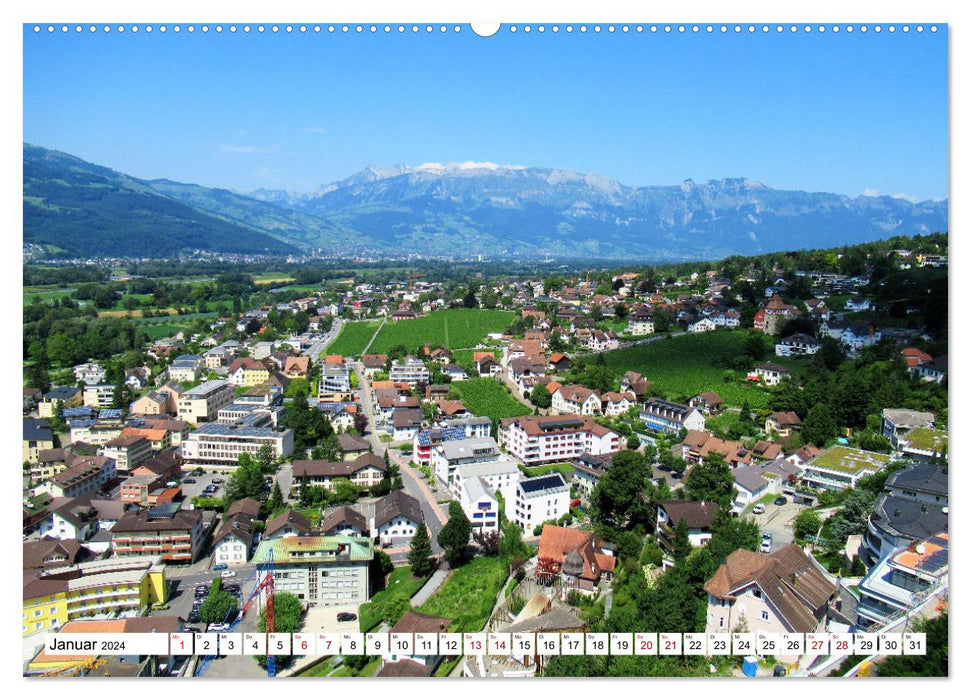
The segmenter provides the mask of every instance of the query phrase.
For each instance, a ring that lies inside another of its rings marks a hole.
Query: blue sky
[[[24,138],[142,178],[160,177],[245,191],[261,187],[308,191],[372,165],[475,161],[569,169],[608,176],[628,185],[663,185],[743,175],[774,187],[859,195],[866,192],[926,199],[948,196],[947,36],[944,25],[938,33],[858,33],[681,34],[507,33],[480,39],[466,28],[459,34],[329,34],[157,33],[37,34],[24,28]]]

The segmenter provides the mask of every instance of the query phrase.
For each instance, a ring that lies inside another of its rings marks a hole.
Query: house
[[[504,501],[509,502],[516,498],[516,487],[522,476],[515,461],[499,453],[491,456],[475,455],[466,460],[452,459],[439,473],[446,472],[450,491],[461,500],[469,482],[479,479],[490,494],[501,494]]]
[[[310,357],[288,356],[285,361],[283,369],[284,375],[292,379],[298,378],[309,379],[310,371]]]
[[[201,553],[205,530],[202,510],[181,510],[176,503],[161,507],[128,512],[117,522],[111,532],[113,554],[120,557],[139,556],[146,552],[162,556],[165,563],[194,563]]]
[[[724,401],[716,392],[704,392],[693,397],[689,401],[689,405],[699,410],[705,415],[714,415],[720,413],[723,405]]]
[[[841,491],[850,488],[856,488],[858,481],[883,469],[891,460],[890,455],[866,451],[842,445],[835,445],[813,459],[805,465],[801,483],[811,488]]]
[[[766,440],[759,440],[752,448],[752,452],[754,460],[767,461],[771,461],[782,457],[783,445],[775,442],[770,442]]]
[[[369,378],[373,378],[375,374],[384,371],[387,364],[387,355],[379,354],[366,354],[361,356],[361,362],[364,367],[365,375]]]
[[[178,408],[178,400],[182,392],[180,386],[178,392],[166,385],[141,397],[130,404],[130,413],[141,415],[150,415],[177,414]]]
[[[540,537],[537,557],[546,571],[559,573],[562,578],[564,598],[571,590],[578,590],[583,593],[591,594],[596,592],[601,584],[611,581],[617,562],[613,546],[605,543],[592,532],[546,524]]]
[[[703,431],[689,430],[682,444],[682,450],[685,460],[690,464],[697,464],[701,462],[710,454],[717,454],[723,457],[726,463],[734,469],[753,462],[753,452],[740,443],[721,439]]]
[[[203,357],[198,355],[189,355],[187,354],[178,356],[173,360],[167,369],[168,376],[171,380],[181,382],[193,382],[199,379],[200,373],[205,361]]]
[[[242,357],[234,360],[229,367],[227,377],[228,382],[234,386],[254,386],[266,382],[269,378],[269,369],[264,364],[254,357]]]
[[[570,368],[571,364],[569,357],[565,354],[561,352],[557,352],[551,354],[548,360],[547,367],[548,370],[556,374],[561,374],[565,372]]]
[[[868,521],[860,554],[865,565],[872,566],[896,550],[932,536],[936,533],[948,531],[949,516],[948,511],[948,476],[942,467],[929,465],[914,465],[890,474],[882,492],[877,498]]]
[[[348,506],[343,506],[333,511],[323,519],[320,525],[321,533],[326,536],[334,536],[371,537],[371,530],[367,518],[356,510]]]
[[[67,498],[55,499],[50,503],[50,509],[39,523],[39,538],[53,538],[59,540],[75,540],[79,542],[85,542],[100,530],[98,511],[89,498],[84,497],[74,499]]]
[[[401,655],[387,651],[383,656],[383,665],[375,675],[379,677],[425,677],[430,676],[445,654],[438,651],[443,651],[436,643],[432,653],[422,651],[416,644],[413,655]],[[413,635],[424,635],[435,636],[447,632],[452,619],[442,618],[414,611],[409,609],[389,630],[389,635],[403,635],[410,640]]]
[[[638,401],[643,400],[647,395],[648,390],[653,383],[647,380],[637,372],[629,371],[624,374],[620,384],[620,388],[621,392],[632,392]]]
[[[838,587],[811,557],[804,553],[795,542],[776,552],[766,555],[742,549],[732,552],[705,584],[708,600],[705,632],[725,634],[742,627],[753,633],[804,633],[825,631],[828,619],[828,612],[838,592]],[[775,657],[784,662],[791,662],[798,657],[780,654]]]
[[[711,527],[719,506],[714,502],[706,501],[662,500],[657,502],[655,534],[657,538],[657,543],[666,554],[672,555],[674,551],[675,539],[675,529],[683,519],[688,527],[689,541],[693,547],[702,547],[712,538]]]
[[[266,522],[261,540],[269,540],[292,536],[298,536],[302,537],[309,536],[312,532],[311,520],[292,508],[286,510],[276,517]],[[368,534],[365,532],[356,534]]]
[[[802,313],[794,306],[785,304],[777,293],[773,293],[771,298],[764,308],[759,311],[756,315],[756,326],[758,329],[758,314],[762,313],[762,326],[761,330],[768,334],[773,335],[777,334],[787,320],[798,316]]]
[[[341,433],[337,437],[343,459],[348,460],[352,460],[371,452],[371,445],[367,440],[358,435],[351,433]]]
[[[620,436],[615,432],[598,424],[590,418],[577,415],[555,416],[526,416],[502,419],[499,430],[500,444],[512,455],[526,465],[567,461],[583,453],[600,454],[615,452],[620,449]]]
[[[219,410],[233,403],[235,392],[232,384],[224,380],[216,379],[204,382],[196,387],[185,391],[178,397],[178,418],[193,424],[209,421],[215,421]]]
[[[747,379],[751,381],[759,381],[763,382],[768,386],[774,386],[779,384],[782,380],[791,376],[790,371],[784,366],[768,362],[757,366],[748,374]]]
[[[499,502],[495,490],[479,476],[475,475],[464,477],[459,470],[459,475],[453,484],[458,496],[458,501],[472,525],[472,535],[480,535],[493,532],[498,533],[500,524]]]
[[[94,384],[85,386],[82,396],[84,406],[98,408],[111,406],[114,400],[115,386],[110,384]]]
[[[555,521],[569,512],[570,494],[570,487],[559,472],[554,472],[541,476],[523,479],[517,483],[516,498],[505,503],[506,517],[517,524],[527,534],[547,521]]]
[[[795,466],[800,467],[824,452],[823,450],[811,444],[806,444],[785,458],[789,462]]]
[[[82,382],[86,385],[99,384],[105,383],[107,375],[106,371],[99,363],[93,362],[90,362],[75,366],[73,368],[75,383]]]
[[[915,367],[910,369],[911,373],[926,381],[930,381],[938,383],[942,382],[946,378],[948,363],[946,354],[930,361],[926,361]]]
[[[276,573],[275,590],[290,592],[308,606],[354,609],[369,599],[369,568],[374,555],[373,545],[368,538],[340,536],[294,536],[261,541],[253,557],[254,564],[266,564],[272,558]],[[265,588],[261,593],[260,605],[265,606],[266,594]]]
[[[488,353],[479,359],[475,360],[476,366],[479,376],[494,376],[500,374],[502,371],[502,367],[495,359],[491,353]]]
[[[884,408],[881,414],[881,434],[888,439],[894,448],[898,449],[900,437],[905,433],[915,428],[928,428],[933,426],[935,418],[934,413],[916,411],[905,409]]]
[[[139,392],[147,386],[150,378],[151,372],[150,368],[146,367],[137,367],[126,370],[124,383],[134,391]]]
[[[222,518],[222,524],[213,537],[212,563],[217,564],[226,564],[230,566],[242,565],[248,562],[255,541],[256,531],[255,521],[259,518],[260,502],[246,497],[231,504]]]
[[[451,390],[448,384],[433,384],[425,387],[425,400],[438,403],[446,399]]]
[[[942,531],[931,536],[899,548],[889,553],[873,566],[858,586],[860,600],[855,609],[857,614],[857,625],[860,629],[881,628],[892,618],[896,618],[911,611],[916,611],[927,598],[947,582],[949,566],[949,534]]]
[[[428,462],[441,482],[448,485],[452,484],[455,470],[458,465],[482,462],[491,462],[500,458],[501,454],[494,438],[488,437],[465,438],[463,432],[459,434],[451,434],[444,436],[431,451]]]
[[[85,456],[75,455],[69,465],[64,469],[56,473],[53,478],[38,485],[37,492],[47,493],[54,497],[76,498],[97,490],[116,477],[115,462],[108,457],[100,456]]]
[[[607,392],[601,396],[602,404],[603,414],[607,416],[613,416],[624,415],[632,408],[638,406],[636,396],[631,392]]]
[[[715,330],[716,326],[715,322],[711,319],[702,317],[703,318],[696,319],[688,323],[686,329],[690,333],[695,333],[706,332]]]
[[[876,329],[872,321],[860,319],[851,321],[829,320],[823,322],[820,327],[820,333],[836,339],[845,347],[852,352],[858,352],[864,348],[875,344],[882,339],[882,332]]]
[[[48,420],[23,418],[23,448],[22,453],[24,462],[37,463],[41,450],[50,450],[54,448],[54,436]]]
[[[854,297],[846,300],[844,309],[856,312],[869,310],[872,308],[869,300],[861,297]]]
[[[705,426],[705,420],[701,412],[693,407],[681,405],[658,398],[652,397],[646,400],[642,406],[639,417],[645,424],[648,429],[676,434],[682,429],[693,430],[703,430]]]
[[[424,519],[419,501],[401,490],[390,492],[375,503],[374,510],[373,532],[376,542],[380,542],[384,546],[395,546],[410,543],[411,539]]]
[[[329,462],[325,460],[293,460],[293,475],[294,483],[299,485],[305,477],[309,485],[322,487],[332,491],[334,487],[334,482],[338,479],[347,479],[358,488],[369,489],[376,485],[384,478],[386,471],[384,460],[373,453],[366,453],[348,462]]]
[[[412,440],[421,429],[424,416],[423,412],[419,409],[405,409],[393,411],[392,419],[392,441],[401,441]]]
[[[557,414],[602,415],[602,404],[599,394],[595,391],[579,385],[568,385],[557,388],[552,395],[552,411]]]
[[[815,336],[801,333],[797,333],[789,336],[780,340],[775,346],[775,354],[779,357],[802,357],[815,355],[820,350],[821,345]]]
[[[612,467],[613,453],[594,455],[584,453],[572,459],[570,463],[574,468],[573,483],[582,498],[588,497],[602,476]]]
[[[128,474],[133,469],[147,460],[153,455],[153,449],[151,443],[144,437],[133,435],[122,435],[109,441],[98,450],[99,454],[114,459],[117,471],[123,474]]]
[[[948,436],[946,431],[938,430],[927,427],[918,427],[910,430],[898,439],[898,449],[904,458],[923,463],[947,462]]]
[[[641,307],[630,312],[628,319],[628,324],[624,332],[630,336],[643,336],[655,333],[655,324],[651,310]]]
[[[733,502],[733,512],[738,513],[749,504],[769,494],[778,494],[783,492],[784,486],[793,482],[801,471],[781,458],[770,462],[759,464],[752,463],[733,469],[735,496]]]
[[[801,420],[795,412],[789,411],[787,412],[772,412],[767,416],[764,428],[764,432],[769,435],[775,433],[783,437],[787,437],[791,435],[793,431],[798,431],[801,427]]]
[[[442,367],[442,373],[449,377],[451,381],[463,381],[468,379],[468,375],[464,369],[460,366],[455,364],[447,364]]]
[[[272,341],[261,341],[252,345],[251,350],[251,357],[258,361],[262,360],[269,356],[273,352],[274,344]]]
[[[619,348],[619,341],[615,333],[612,331],[605,332],[600,330],[593,330],[587,338],[584,346],[592,352],[603,352]]]
[[[908,369],[915,368],[924,363],[932,361],[933,359],[931,355],[918,349],[918,348],[909,347],[904,349],[901,353],[905,359]]]

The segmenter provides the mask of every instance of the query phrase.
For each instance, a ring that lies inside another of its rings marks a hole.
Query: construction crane
[[[258,566],[255,572],[257,582],[242,609],[233,621],[229,623],[226,632],[233,632],[243,619],[254,603],[258,603],[261,592],[265,591],[266,599],[266,633],[276,632],[274,600],[274,578],[275,572],[273,554],[274,549],[270,548],[267,562]],[[195,673],[195,677],[202,676],[215,656],[210,655],[203,658],[198,665]],[[267,672],[269,677],[276,677],[276,656],[267,654]],[[229,612],[223,624],[228,623]]]
[[[90,659],[54,669],[40,675],[43,677],[66,677],[84,675],[84,672],[103,666],[107,663],[107,659],[96,657]]]

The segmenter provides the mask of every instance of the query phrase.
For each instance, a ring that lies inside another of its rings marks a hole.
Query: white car
[[[759,552],[767,554],[771,552],[772,546],[772,535],[768,533],[763,533],[762,539]]]
[[[235,571],[227,570],[220,573],[221,578],[226,579],[231,578],[236,576],[236,572]]]
[[[759,515],[764,514],[765,510],[764,504],[758,503],[753,507],[752,512],[755,515]]]

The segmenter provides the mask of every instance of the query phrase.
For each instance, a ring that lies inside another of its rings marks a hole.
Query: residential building
[[[112,459],[102,456],[76,456],[69,466],[55,474],[53,478],[39,485],[36,491],[47,493],[54,497],[76,498],[99,489],[116,476],[115,464]]]
[[[198,510],[181,510],[178,504],[173,503],[154,508],[128,512],[117,522],[112,530],[112,549],[115,555],[120,557],[139,556],[144,554],[161,555],[164,562],[186,564],[195,562],[201,553],[204,536],[204,525],[202,512]]]
[[[239,454],[248,453],[252,456],[264,445],[270,445],[275,459],[285,459],[293,452],[294,434],[292,430],[273,426],[271,415],[264,413],[253,413],[230,425],[211,423],[202,426],[191,432],[181,445],[182,455],[185,465],[190,469],[197,466],[213,469],[234,470],[238,467]]]
[[[369,566],[374,554],[370,539],[344,536],[328,537],[312,536],[306,537],[294,536],[261,541],[253,557],[254,564],[266,564],[272,555],[275,571],[274,587],[276,592],[289,592],[308,605],[319,607],[338,607],[354,609],[369,598]],[[265,604],[265,590],[261,594],[261,604]]]
[[[54,448],[54,435],[47,420],[39,419],[23,418],[23,462],[38,463],[41,450],[50,450]]]
[[[682,451],[684,459],[690,464],[698,464],[711,454],[717,454],[724,458],[725,462],[733,469],[752,463],[754,456],[754,452],[738,442],[723,440],[704,431],[689,430],[682,443]]]
[[[838,587],[826,572],[796,544],[792,543],[779,551],[766,555],[742,549],[732,552],[705,585],[708,598],[706,632],[726,634],[742,627],[751,633],[805,633],[826,631],[830,609],[838,592]],[[777,653],[776,658],[784,662],[793,662],[797,657]]]
[[[364,367],[365,373],[368,378],[373,378],[375,374],[384,371],[387,364],[387,355],[377,354],[366,354],[361,356],[361,362]]]
[[[135,616],[153,604],[166,602],[168,598],[168,587],[165,577],[165,569],[158,556],[149,555],[122,559],[112,558],[25,572],[23,587],[23,637],[42,632],[58,632],[67,623],[78,619]]]
[[[868,573],[858,585],[860,600],[856,607],[857,625],[862,629],[882,627],[889,619],[920,607],[924,600],[948,582],[949,558],[949,535],[942,531],[926,539],[895,550],[884,556]]]
[[[215,564],[225,564],[232,566],[246,564],[252,551],[256,535],[256,526],[255,521],[259,518],[260,502],[254,499],[246,498],[232,503],[223,516],[221,525],[213,537],[213,549],[211,561]]]
[[[636,396],[631,392],[606,392],[601,397],[603,414],[607,416],[613,416],[624,415],[632,408],[638,406]]]
[[[465,481],[473,479],[481,479],[486,486],[496,493],[501,493],[503,500],[507,502],[516,499],[516,486],[522,477],[516,462],[503,455],[484,461],[475,461],[459,464],[452,469],[449,485],[450,489],[457,497],[461,495]]]
[[[130,404],[130,412],[134,414],[149,415],[177,414],[178,410],[178,395],[168,388],[164,387],[150,392]]]
[[[790,411],[786,412],[772,412],[767,416],[764,428],[766,434],[771,435],[773,432],[782,437],[787,437],[801,428],[801,420],[795,412]]]
[[[178,418],[193,424],[197,424],[216,420],[220,409],[233,403],[235,395],[233,385],[226,381],[217,379],[207,381],[192,389],[187,390],[178,397]]]
[[[87,385],[102,384],[106,382],[107,372],[99,363],[93,362],[88,362],[74,367],[73,370],[75,378],[75,382],[82,382]]]
[[[308,379],[310,374],[310,358],[305,356],[301,357],[289,356],[286,359],[283,371],[286,376],[292,379],[299,378]]]
[[[584,453],[599,454],[614,452],[620,450],[620,436],[613,431],[598,424],[590,418],[577,415],[557,416],[527,416],[503,419],[499,429],[500,445],[521,462],[527,465],[567,461]]]
[[[820,333],[827,335],[837,340],[852,353],[858,352],[864,348],[874,345],[882,339],[882,332],[876,328],[872,321],[860,319],[862,320],[847,321],[831,320],[824,321],[820,327]]]
[[[600,395],[595,391],[579,385],[567,385],[558,387],[552,395],[552,410],[555,415],[576,414],[590,416],[603,414],[603,408]]]
[[[916,465],[896,471],[889,475],[883,491],[877,498],[867,524],[860,555],[865,565],[871,566],[898,549],[948,530],[948,475],[941,467],[929,465]]]
[[[379,677],[427,677],[431,675],[445,654],[438,653],[438,648],[436,644],[435,653],[422,653],[414,646],[416,653],[405,656],[390,652],[383,654],[383,665],[375,675]],[[436,635],[447,631],[452,619],[441,618],[414,611],[409,609],[389,630],[390,635],[402,634],[409,638],[416,634]]]
[[[706,501],[662,500],[657,502],[655,535],[658,544],[667,555],[673,555],[675,544],[675,530],[680,521],[684,520],[687,526],[690,544],[694,547],[704,546],[712,536],[711,527],[719,506],[714,502]]]
[[[94,384],[90,385],[86,385],[83,391],[83,402],[84,406],[99,408],[110,407],[114,400],[115,386],[110,384]]]
[[[526,534],[533,532],[536,527],[548,521],[555,521],[569,512],[570,494],[570,487],[558,471],[546,475],[518,480],[516,498],[505,503],[506,517],[521,527]]]
[[[425,466],[431,464],[433,456],[437,448],[446,441],[466,439],[466,431],[463,427],[443,428],[434,427],[430,429],[424,429],[417,432],[413,439],[412,459],[420,466]]]
[[[169,380],[188,383],[197,381],[200,377],[201,371],[205,363],[205,359],[201,356],[197,355],[180,355],[173,360],[167,369]]]
[[[371,529],[367,518],[358,511],[348,506],[342,506],[325,517],[320,524],[321,535],[330,536],[346,536],[371,538]]]
[[[700,411],[693,407],[681,405],[658,398],[652,397],[646,400],[641,409],[639,416],[648,429],[675,434],[679,433],[682,429],[693,430],[705,430],[705,420]]]
[[[898,409],[884,408],[881,414],[881,434],[889,440],[894,449],[898,449],[899,438],[905,433],[915,428],[924,428],[933,427],[935,418],[933,413],[923,412],[906,409]]]
[[[430,383],[431,375],[429,371],[421,360],[410,356],[400,360],[393,360],[389,377],[391,381],[406,383],[410,388],[414,388],[419,385],[423,386]]]
[[[98,453],[114,460],[117,472],[121,474],[128,474],[136,467],[151,458],[153,454],[152,444],[144,437],[133,435],[122,435],[108,442],[98,450]]]
[[[883,469],[891,459],[889,455],[866,451],[842,445],[837,445],[828,449],[805,465],[801,483],[812,488],[840,491],[849,488],[855,488],[860,479]]]
[[[314,486],[320,486],[330,490],[334,490],[334,482],[338,479],[347,479],[358,488],[369,489],[376,485],[384,478],[386,471],[384,459],[372,453],[366,453],[348,462],[330,462],[323,460],[294,460],[293,465],[293,482],[298,485],[306,478],[309,485]]]
[[[819,342],[814,336],[800,333],[786,337],[780,340],[775,346],[775,354],[779,357],[802,357],[815,355],[820,350],[821,346]]]
[[[897,448],[903,457],[916,462],[931,463],[938,462],[947,463],[948,436],[946,431],[925,427],[917,427],[908,431],[902,436],[898,436]]]
[[[947,376],[948,359],[946,354],[929,361],[926,361],[911,369],[910,372],[915,375],[926,381],[932,381],[938,383],[942,382]]]
[[[311,522],[309,518],[295,510],[290,508],[271,520],[267,521],[262,537],[263,541],[293,536],[305,537],[311,535],[313,530]],[[353,534],[367,536],[366,520],[364,529]],[[347,533],[328,533],[324,527],[324,534],[349,534]]]
[[[643,400],[647,395],[649,389],[653,383],[647,380],[637,372],[629,371],[624,374],[621,380],[620,387],[621,392],[632,392],[638,401]]]
[[[630,336],[643,336],[655,333],[655,325],[652,313],[644,307],[631,312],[628,317],[628,324],[626,328],[625,333]]]
[[[574,468],[573,483],[582,498],[588,498],[593,489],[602,477],[612,466],[614,454],[610,453],[598,455],[592,455],[588,453],[583,453],[569,462]]]
[[[343,401],[351,396],[350,368],[343,364],[325,364],[322,369],[317,398],[322,401]]]
[[[375,504],[372,532],[377,542],[384,546],[397,546],[410,543],[419,525],[425,522],[419,501],[401,490],[397,490],[390,493],[378,500]]]
[[[763,382],[768,386],[774,386],[779,384],[782,380],[791,376],[789,369],[781,365],[774,363],[767,362],[757,366],[749,373],[747,378],[752,381],[759,381]]]
[[[65,408],[70,408],[82,406],[82,392],[75,386],[56,386],[44,395],[42,400],[38,406],[38,414],[40,418],[50,418],[59,414]]]
[[[473,535],[499,532],[500,521],[499,502],[494,489],[479,476],[474,476],[465,477],[460,475],[455,481],[455,485],[459,503],[472,525],[472,531]]]
[[[441,482],[450,485],[456,468],[460,465],[482,462],[491,462],[500,458],[501,454],[495,439],[490,437],[480,438],[468,438],[455,436],[450,439],[443,440],[433,449],[428,462]]]
[[[748,505],[769,494],[780,494],[793,485],[801,472],[799,468],[780,458],[770,462],[743,465],[733,470],[735,494],[733,502],[733,512],[738,513]]]
[[[617,563],[613,545],[604,542],[592,532],[557,526],[548,524],[544,526],[540,537],[537,558],[550,573],[559,573],[562,579],[564,597],[573,589],[585,593],[594,593],[599,589],[601,582],[610,582]]]
[[[701,411],[705,415],[714,415],[720,413],[725,400],[714,392],[705,392],[696,395],[689,400],[689,406],[693,407]]]
[[[234,386],[255,386],[268,381],[270,375],[269,368],[255,357],[242,357],[233,361],[229,368],[227,376],[227,381]]]

